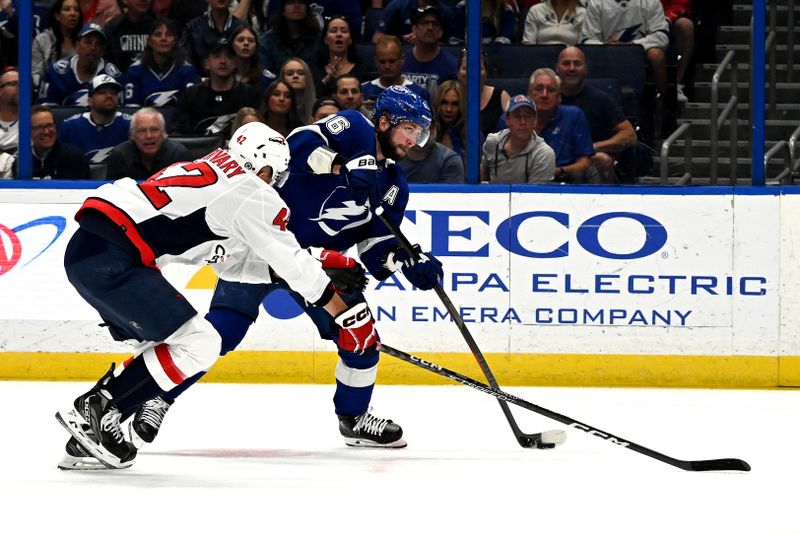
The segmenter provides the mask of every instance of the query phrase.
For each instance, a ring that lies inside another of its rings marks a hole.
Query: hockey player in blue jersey
[[[402,86],[391,86],[382,93],[375,103],[374,125],[356,110],[346,110],[333,114],[314,124],[296,129],[287,137],[291,155],[288,179],[273,184],[291,210],[288,226],[302,247],[328,249],[320,253],[324,266],[350,306],[365,300],[362,292],[367,283],[360,263],[335,253],[357,246],[360,258],[373,277],[382,281],[400,270],[415,288],[431,290],[443,275],[441,263],[429,253],[424,253],[420,262],[413,261],[374,213],[375,207],[383,206],[386,214],[399,224],[403,217],[408,198],[408,187],[401,170],[392,160],[401,158],[409,147],[428,141],[431,116],[430,107],[418,96]],[[334,403],[341,433],[347,445],[370,447],[401,447],[406,445],[399,425],[390,420],[372,415],[368,410],[377,373],[378,345],[373,345],[361,351],[344,349],[335,323],[311,306],[296,292],[289,290],[291,296],[315,323],[322,337],[336,342],[340,358],[335,371],[336,383]],[[218,282],[208,315],[222,336],[222,352],[226,353],[238,345],[257,316],[261,302],[271,290],[289,288],[284,281],[278,280],[266,285],[252,285],[222,281]],[[154,440],[166,412],[176,397],[202,375],[197,375],[172,391],[147,403],[136,414],[130,428],[131,441],[138,445]]]
[[[41,82],[38,99],[39,103],[56,105],[75,106],[88,106],[88,86],[90,81],[100,75],[104,74],[119,80],[122,75],[118,68],[112,63],[103,60],[107,39],[102,27],[93,23],[83,25],[75,46],[76,54],[70,58],[58,60],[49,66]]]

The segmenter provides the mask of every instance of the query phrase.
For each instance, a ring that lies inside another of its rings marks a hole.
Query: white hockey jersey
[[[646,49],[653,48],[666,48],[669,43],[669,26],[660,0],[588,0],[582,28],[581,44],[602,44],[610,40],[617,40],[623,42],[631,42],[642,46]]]
[[[287,228],[290,214],[288,207],[273,188],[242,167],[225,150],[219,149],[196,161],[173,164],[140,184],[127,177],[102,186],[86,200],[76,216],[78,220],[85,209],[94,209],[103,213],[120,227],[139,251],[144,265],[160,267],[172,262],[203,265],[210,264],[221,279],[247,283],[266,283],[270,281],[270,268],[308,301],[317,303],[331,283],[319,262],[299,246],[295,237]]]

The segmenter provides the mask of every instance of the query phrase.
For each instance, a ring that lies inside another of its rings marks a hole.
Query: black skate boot
[[[166,413],[174,402],[158,396],[147,401],[143,405],[136,413],[129,427],[129,435],[131,443],[138,449],[142,447],[145,443],[152,443],[157,435]]]
[[[86,451],[78,442],[74,437],[70,437],[65,446],[65,454],[58,464],[58,468],[62,470],[107,470],[108,468]]]
[[[357,416],[347,415],[338,415],[340,433],[345,437],[345,441],[348,446],[361,447],[376,447],[399,448],[404,447],[408,444],[402,439],[403,432],[402,428],[391,420],[378,418],[367,412]]]
[[[125,468],[130,466],[136,455],[136,448],[124,439],[120,421],[121,414],[109,392],[103,388],[113,379],[114,364],[110,369],[91,390],[77,398],[73,404],[73,408],[56,412],[56,418],[72,435],[83,449],[109,468]]]

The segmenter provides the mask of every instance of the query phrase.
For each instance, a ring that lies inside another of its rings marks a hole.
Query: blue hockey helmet
[[[374,119],[376,123],[382,115],[386,115],[391,125],[396,126],[402,122],[411,122],[420,126],[422,131],[417,138],[418,146],[424,146],[430,136],[430,128],[432,120],[432,113],[429,105],[423,98],[401,85],[393,85],[382,91],[374,103]]]

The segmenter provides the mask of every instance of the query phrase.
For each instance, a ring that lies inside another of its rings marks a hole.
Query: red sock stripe
[[[126,368],[134,359],[134,357],[132,356],[130,357],[124,361],[122,363],[123,368]]]
[[[186,378],[185,374],[179,369],[175,365],[167,345],[165,344],[159,344],[154,349],[158,360],[164,371],[171,381],[177,385],[181,384]]]

